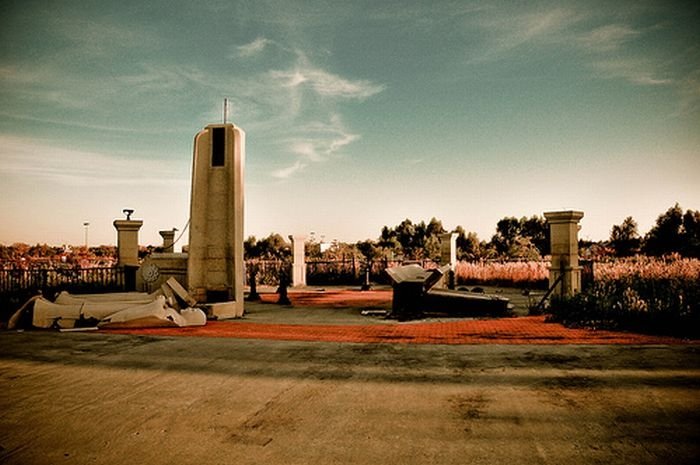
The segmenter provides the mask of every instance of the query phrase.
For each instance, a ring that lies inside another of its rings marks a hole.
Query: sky
[[[130,207],[143,222],[139,243],[160,245],[159,230],[184,227],[188,219],[193,136],[208,124],[221,122],[224,97],[230,99],[230,120],[246,132],[245,191],[245,236],[304,234],[350,242],[378,237],[382,226],[438,218],[448,230],[460,225],[487,241],[495,232],[496,221],[506,216],[527,217],[565,208],[585,211],[580,238],[607,240],[612,226],[633,215],[643,235],[661,214],[677,202],[685,209],[700,209],[700,11],[698,2],[646,1],[345,1],[325,0],[93,1],[5,0],[0,3],[0,243],[83,244],[87,222],[90,245],[117,243],[112,221]]]

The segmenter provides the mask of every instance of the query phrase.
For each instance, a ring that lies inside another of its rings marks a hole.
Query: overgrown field
[[[551,320],[574,326],[636,331],[696,338],[700,336],[700,259],[682,259],[676,256],[663,259],[639,257],[596,264],[595,281],[590,288],[572,298],[553,301],[550,308]]]
[[[461,285],[471,285],[475,284],[546,289],[549,275],[549,261],[492,262],[488,261],[474,262],[462,262],[457,263],[455,270],[456,284]]]

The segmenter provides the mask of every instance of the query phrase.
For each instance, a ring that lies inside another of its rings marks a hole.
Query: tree
[[[527,219],[523,217],[520,221],[521,223],[521,235],[530,239],[531,243],[537,248],[539,255],[543,256],[550,254],[550,233],[549,226],[545,218],[537,215],[534,215]]]
[[[477,260],[482,256],[481,245],[476,233],[472,232],[467,233],[462,226],[457,226],[455,231],[458,235],[456,240],[457,254],[457,260]]]
[[[519,219],[513,217],[505,217],[497,222],[496,229],[496,234],[492,237],[491,242],[498,253],[502,255],[507,255],[512,245],[516,240],[519,237],[521,228]]]
[[[658,256],[681,251],[682,245],[681,231],[683,224],[683,211],[677,202],[675,206],[670,208],[658,217],[655,225],[647,234],[644,239],[644,252],[649,255]]]
[[[272,232],[268,237],[258,240],[253,236],[248,237],[244,243],[244,252],[246,258],[258,258],[268,260],[279,260],[291,256],[291,248],[281,235]]]
[[[441,221],[433,217],[429,222],[426,228],[426,234],[428,237],[433,236],[438,236],[447,232],[443,226]]]
[[[700,258],[700,211],[687,210],[683,217],[682,250],[683,255],[690,257]]]
[[[363,256],[367,262],[371,262],[376,259],[381,257],[381,250],[374,241],[370,240],[366,240],[364,241],[360,241],[355,244],[355,246],[357,249]]]
[[[491,240],[491,245],[498,255],[516,258],[530,258],[535,259],[542,255],[549,253],[549,229],[545,219],[536,215],[529,218],[523,217],[519,219],[514,217],[506,217],[498,221],[496,228],[496,233]]]
[[[611,231],[610,240],[610,245],[614,250],[616,256],[621,257],[631,256],[638,252],[641,240],[638,233],[636,221],[630,216],[623,220],[622,224],[613,226]]]

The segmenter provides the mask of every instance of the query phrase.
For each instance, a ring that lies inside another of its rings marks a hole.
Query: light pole
[[[88,222],[84,222],[83,225],[85,229],[85,248],[87,252],[88,246],[88,231],[90,223]]]

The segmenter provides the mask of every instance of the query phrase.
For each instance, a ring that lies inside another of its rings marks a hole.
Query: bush
[[[697,338],[700,334],[700,276],[684,275],[647,276],[643,271],[613,278],[599,279],[587,290],[573,297],[565,299],[553,299],[550,309],[550,320],[560,322],[568,326],[582,326],[594,328],[635,331],[639,332]]]

